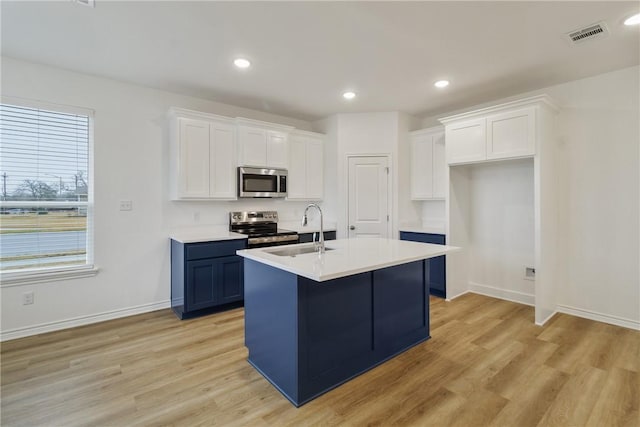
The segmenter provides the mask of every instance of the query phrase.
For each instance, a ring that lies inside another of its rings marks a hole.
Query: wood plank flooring
[[[213,426],[217,425],[280,426],[329,425],[508,426],[640,426],[640,332],[565,315],[556,315],[544,328],[533,325],[533,308],[470,293],[450,302],[431,298],[432,339],[297,409],[246,362],[247,351],[243,344],[243,309],[238,309],[197,319],[180,322],[169,309],[3,343],[1,350],[1,426],[151,426],[164,425]]]

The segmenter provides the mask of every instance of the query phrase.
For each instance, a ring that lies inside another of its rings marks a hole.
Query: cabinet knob
[[[352,225],[350,226],[349,227],[350,230],[355,230],[356,227]]]

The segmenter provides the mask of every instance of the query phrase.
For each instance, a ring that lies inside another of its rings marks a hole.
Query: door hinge
[[[387,215],[387,222],[389,222],[390,217],[391,216]]]
[[[388,176],[389,173],[390,168],[389,167],[385,167],[385,169]]]

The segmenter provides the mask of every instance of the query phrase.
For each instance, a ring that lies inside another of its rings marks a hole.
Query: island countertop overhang
[[[310,253],[293,256],[281,256],[270,253],[283,248],[282,246],[241,250],[237,251],[237,255],[316,281],[321,282],[351,275],[445,255],[461,249],[457,247],[381,238],[353,238],[328,241],[325,246],[329,249],[324,254]],[[287,247],[306,247],[312,244],[287,245]]]

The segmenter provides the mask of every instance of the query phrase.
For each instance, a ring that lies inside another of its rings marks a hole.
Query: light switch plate
[[[120,201],[119,210],[122,211],[131,211],[132,209],[132,201],[130,200],[122,200]]]
[[[32,291],[27,291],[29,292],[24,292],[22,295],[22,304],[25,305],[30,305],[34,303],[34,292]]]

